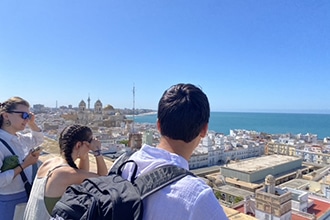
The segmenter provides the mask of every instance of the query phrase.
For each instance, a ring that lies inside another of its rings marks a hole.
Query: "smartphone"
[[[31,150],[31,153],[39,152],[38,153],[42,151],[43,149],[43,147],[39,146],[36,147]]]

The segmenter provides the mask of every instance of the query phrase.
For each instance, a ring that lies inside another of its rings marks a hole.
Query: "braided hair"
[[[60,154],[64,156],[64,158],[69,165],[70,166],[76,169],[78,169],[78,168],[74,162],[72,156],[73,149],[77,142],[86,141],[88,141],[88,138],[91,136],[92,132],[90,128],[89,127],[76,124],[72,125],[70,125],[63,129],[61,133],[60,134],[59,140]]]
[[[20,97],[11,97],[6,101],[2,103],[0,103],[0,127],[2,127],[4,119],[3,118],[2,113],[7,112],[8,112],[12,111],[16,109],[17,105],[23,105],[28,107],[29,108],[30,106],[28,102]]]

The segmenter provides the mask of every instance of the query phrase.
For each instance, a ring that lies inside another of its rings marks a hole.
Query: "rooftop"
[[[241,161],[232,163],[230,163],[225,167],[227,168],[250,173],[254,172],[271,167],[287,163],[292,161],[301,160],[301,158],[289,156],[281,155],[266,155],[268,156],[257,157],[259,158]]]
[[[330,210],[330,201],[325,199],[323,199],[323,200],[312,197],[310,198],[313,199],[314,204],[310,207],[308,208],[307,212],[313,214],[315,214],[318,219],[320,217],[328,211]]]
[[[254,195],[254,193],[246,190],[240,189],[236,187],[228,185],[224,185],[217,188],[219,189],[219,190],[225,193],[227,193],[231,195],[233,195],[237,197],[242,197],[244,198],[249,196]]]
[[[295,179],[291,180],[280,185],[280,187],[286,187],[294,189],[302,189],[306,188],[306,185],[309,185],[310,180],[300,179]]]
[[[224,212],[225,212],[227,217],[231,220],[256,220],[256,218],[252,216],[248,215],[245,214],[240,212],[240,211],[233,209],[223,206]]]

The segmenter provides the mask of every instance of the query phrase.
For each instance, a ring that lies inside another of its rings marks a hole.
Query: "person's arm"
[[[9,169],[11,170],[7,170],[3,172],[0,172],[0,187],[4,187],[11,183],[11,182],[14,177],[15,172],[14,169]],[[3,165],[4,156],[0,150],[0,167],[4,166]]]
[[[90,144],[90,149],[95,157],[97,168],[97,174],[102,176],[107,175],[108,170],[107,169],[104,159],[101,152],[101,142],[94,138]]]
[[[12,170],[3,171],[5,172],[0,172],[0,187],[4,187],[10,184],[14,177],[15,172],[14,169],[10,169]]]
[[[18,174],[19,176],[21,172],[23,172],[26,167],[23,167],[20,163],[16,168],[12,169],[14,170],[14,176],[15,178]]]
[[[97,174],[103,176],[107,175],[108,172],[106,164],[102,155],[103,154],[99,154],[101,155],[95,156],[95,158],[97,166]]]
[[[82,155],[79,157],[79,161],[78,168],[82,170],[89,171],[90,166],[89,162],[89,158],[88,153],[86,155]]]
[[[37,152],[33,153],[30,153],[26,156],[21,164],[20,164],[15,168],[14,169],[14,177],[15,177],[20,174],[20,173],[24,171],[23,170],[29,166],[34,164],[38,162],[39,156],[40,154]]]
[[[43,143],[44,139],[44,135],[41,128],[35,123],[35,115],[32,113],[30,113],[31,117],[27,123],[32,132],[31,131],[32,140],[31,147],[34,147],[39,145]]]
[[[35,122],[35,116],[31,111],[30,114],[31,118],[29,119],[27,123],[31,130],[36,132],[40,132],[42,131],[39,127]]]
[[[35,116],[33,113],[29,113],[31,114],[31,118],[28,120],[27,124],[31,131],[30,133],[22,134],[20,134],[20,138],[24,141],[24,144],[29,150],[36,146],[40,145],[43,143],[44,139],[44,135],[42,131],[39,127],[35,122]]]
[[[16,167],[12,169],[10,169],[0,173],[0,187],[3,187],[9,185],[16,176],[20,175],[21,172],[27,167],[37,162],[38,160],[39,154],[32,155],[31,153],[27,155],[27,156],[21,164],[20,164]],[[0,168],[2,165],[2,160],[0,163]]]

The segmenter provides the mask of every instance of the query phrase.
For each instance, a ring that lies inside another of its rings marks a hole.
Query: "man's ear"
[[[203,139],[206,135],[208,130],[208,123],[206,124],[205,125],[202,129],[200,133],[200,135]]]
[[[158,133],[161,133],[161,129],[159,120],[157,118],[157,124],[156,122],[157,126],[157,130],[160,132]]]

